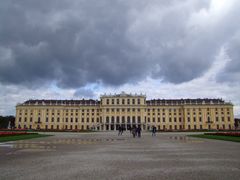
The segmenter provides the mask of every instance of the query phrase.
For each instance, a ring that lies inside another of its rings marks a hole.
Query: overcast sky
[[[105,93],[117,93],[124,91],[131,93],[145,93],[148,99],[155,98],[221,98],[234,103],[235,116],[240,117],[240,0],[117,0],[1,0],[0,5],[0,115],[15,114],[15,105],[29,99],[77,99],[88,98],[99,99],[99,95]]]

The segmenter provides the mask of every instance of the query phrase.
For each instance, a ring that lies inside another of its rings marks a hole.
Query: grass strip
[[[213,135],[209,135],[202,134],[198,135],[187,135],[191,137],[202,138],[211,139],[220,140],[229,141],[236,142],[240,142],[240,137],[230,136]]]
[[[44,137],[53,136],[51,135],[37,134],[36,132],[36,134],[22,135],[12,136],[8,136],[0,137],[0,142],[14,141],[23,140],[37,138]]]

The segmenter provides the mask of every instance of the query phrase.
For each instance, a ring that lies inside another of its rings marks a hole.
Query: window
[[[136,100],[138,101],[138,105],[140,105],[140,99]]]
[[[155,118],[153,118],[153,122],[155,122]]]
[[[132,123],[136,123],[135,116],[133,116],[132,119]]]
[[[106,104],[109,104],[109,99],[107,99],[106,102]]]
[[[54,122],[54,117],[52,117],[52,122]]]
[[[208,116],[208,123],[211,121],[210,116]]]
[[[48,122],[48,117],[46,117],[46,122]]]
[[[75,122],[77,123],[78,122],[78,118],[75,118]]]
[[[66,122],[68,122],[68,118],[66,118]]]
[[[114,99],[112,99],[112,105],[114,105]]]
[[[119,104],[119,99],[117,99],[117,104]]]
[[[228,121],[230,122],[230,117],[228,117]]]
[[[125,102],[125,99],[122,99],[122,103],[124,106]]]
[[[141,118],[142,117],[138,116],[138,123],[141,123]]]
[[[219,119],[217,116],[216,119],[217,123]]]
[[[107,115],[106,119],[106,123],[109,123],[109,117]]]
[[[122,123],[125,123],[125,118],[126,117],[122,116]]]
[[[130,99],[127,99],[127,103],[129,106],[130,102]]]
[[[127,119],[127,123],[130,123],[130,116],[128,116]]]
[[[120,120],[118,119],[120,119],[118,115],[116,121],[117,119],[117,123],[119,123]]]
[[[114,122],[115,119],[113,115],[111,118],[111,123],[115,123]]]
[[[135,99],[132,99],[132,104],[135,104]]]
[[[223,116],[222,119],[223,123],[225,119],[224,118]]]

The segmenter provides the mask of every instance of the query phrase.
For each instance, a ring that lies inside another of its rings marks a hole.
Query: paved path
[[[66,180],[79,179],[92,179],[96,180],[107,179],[111,180],[120,179],[165,179],[180,179],[219,180],[223,179],[240,180],[240,143],[192,138],[186,136],[187,133],[163,133],[159,134],[155,137],[151,137],[150,133],[143,133],[142,138],[131,138],[128,132],[121,136],[117,136],[117,133],[109,132],[101,133],[80,133],[54,133],[56,136],[6,143],[0,143],[0,179],[3,180],[20,179],[18,180],[39,179],[62,179]]]

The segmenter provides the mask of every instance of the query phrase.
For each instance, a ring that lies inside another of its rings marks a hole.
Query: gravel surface
[[[76,179],[112,180],[125,179],[135,179],[139,180],[144,179],[162,179],[167,180],[169,179],[214,180],[228,179],[235,180],[240,180],[240,143],[215,140],[202,139],[187,137],[187,133],[159,133],[156,137],[152,137],[150,133],[143,133],[142,138],[132,138],[129,132],[125,132],[122,136],[117,136],[117,132],[103,132],[99,133],[51,133],[55,136],[21,141],[4,143],[0,143],[0,179],[3,180],[19,179],[17,180],[40,179],[59,179],[69,180]]]

